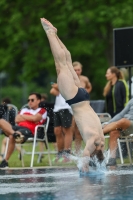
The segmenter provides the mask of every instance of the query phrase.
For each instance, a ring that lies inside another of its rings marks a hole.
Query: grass
[[[10,168],[11,167],[17,168],[22,167],[22,162],[19,158],[20,154],[19,153],[17,150],[14,150],[14,151],[10,158],[8,162]],[[49,166],[48,154],[44,154],[44,159],[43,157],[42,162],[38,163],[37,164],[38,156],[39,155],[35,155],[34,158],[34,162],[33,166],[36,167],[45,166]],[[24,163],[24,167],[30,167],[31,157],[31,155],[24,154],[23,159]],[[32,143],[25,143],[23,146],[24,151],[28,152],[32,152]],[[70,163],[63,163],[65,164],[60,163],[56,163],[52,162],[52,166],[66,166],[71,165],[72,166],[76,166],[74,162]],[[51,143],[49,143],[49,147],[51,151],[55,151],[54,149],[54,145]],[[4,135],[0,135],[0,150],[1,148],[1,144],[2,140],[5,136]],[[52,161],[56,156],[56,154],[51,154],[50,157]],[[39,150],[39,146],[37,143],[36,148],[37,153]],[[46,148],[44,146],[44,152],[47,152]],[[72,145],[72,148],[74,148],[74,142]]]
[[[22,167],[22,162],[19,158],[19,154],[17,150],[14,150],[14,151],[10,158],[8,164],[9,162],[9,167],[20,168]],[[48,156],[49,155],[45,154],[43,160],[42,158],[42,162],[38,163],[37,164],[38,156],[39,155],[35,155],[34,158],[34,165],[32,166],[37,167],[49,166],[49,163]],[[26,153],[23,157],[24,163],[24,167],[30,167],[31,157],[31,155],[26,155]],[[76,163],[72,162],[73,163],[56,163],[52,162],[52,166],[76,166]],[[23,146],[24,150],[27,151],[32,151],[32,143],[25,143]],[[106,139],[105,142],[105,149],[108,149],[108,143],[109,139]],[[52,143],[49,143],[50,150],[53,151],[54,151],[54,147]],[[2,140],[4,137],[4,135],[0,135],[0,150],[1,148],[1,144]],[[124,164],[129,163],[129,159],[127,157],[125,160],[124,158]],[[56,155],[57,154],[53,154],[50,156],[51,158],[52,161],[53,159]],[[39,151],[39,145],[36,146],[36,151]],[[83,150],[85,145],[84,144],[82,141],[82,150]],[[74,141],[72,144],[72,150],[74,150]],[[120,159],[117,159],[117,163],[120,164]],[[46,148],[44,149],[45,153],[47,151]]]

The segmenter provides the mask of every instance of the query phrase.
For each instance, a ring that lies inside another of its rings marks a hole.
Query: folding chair
[[[35,154],[39,154],[41,153],[41,155],[44,154],[48,154],[49,163],[50,167],[52,165],[50,155],[51,152],[50,151],[48,141],[47,133],[49,122],[49,118],[47,115],[47,119],[45,124],[43,125],[37,125],[35,129],[34,137],[30,138],[28,138],[28,139],[24,144],[28,142],[33,142],[32,152],[23,151],[23,144],[21,145],[22,147],[22,164],[23,168],[24,166],[23,158],[24,154],[32,155],[31,158],[30,168],[31,167],[33,167],[34,157]],[[44,141],[46,142],[47,150],[46,152],[40,152],[41,151],[36,152],[35,149],[37,141],[44,142]],[[43,138],[39,138],[38,133],[38,128],[43,128]]]
[[[103,113],[105,110],[105,100],[91,100],[90,103],[90,105],[96,113]]]
[[[126,142],[127,150],[129,159],[131,166],[133,163],[132,162],[132,158],[130,148],[130,142],[133,142],[133,134],[128,135],[130,136],[121,136],[121,137],[117,139],[119,152],[120,156],[121,164],[124,164],[123,155],[122,156],[122,151],[120,143],[122,142]]]
[[[111,119],[111,115],[108,113],[95,113],[97,114],[99,118],[101,123],[106,123],[107,122]]]

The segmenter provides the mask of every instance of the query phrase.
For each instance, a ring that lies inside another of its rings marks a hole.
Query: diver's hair
[[[122,73],[117,67],[113,66],[112,66],[107,69],[110,69],[111,73],[114,73],[119,81],[119,79],[124,79],[124,77]],[[108,93],[111,87],[111,81],[108,81],[104,88],[103,95],[104,96],[106,96]]]
[[[95,150],[91,155],[92,159],[95,155],[100,163],[104,160],[104,156],[102,150]]]
[[[73,67],[80,66],[82,70],[83,67],[81,63],[77,61],[76,61],[72,63]]]

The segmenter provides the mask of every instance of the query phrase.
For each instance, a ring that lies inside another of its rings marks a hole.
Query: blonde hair
[[[80,66],[82,69],[83,67],[81,63],[77,61],[76,61],[72,63],[73,67]]]
[[[113,66],[109,67],[108,70],[109,68],[112,74],[113,72],[116,76],[118,81],[119,78],[120,79],[124,79],[124,77],[122,73],[117,67]],[[112,84],[111,81],[108,81],[104,88],[103,92],[103,96],[106,96],[108,93],[110,89]]]

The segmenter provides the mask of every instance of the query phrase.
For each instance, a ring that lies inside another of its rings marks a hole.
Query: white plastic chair
[[[129,142],[133,142],[133,134],[128,135],[130,136],[121,136],[121,137],[117,139],[119,152],[120,156],[121,164],[124,164],[123,155],[122,156],[122,151],[120,143],[122,142],[126,142],[127,150],[129,158],[130,164],[132,164],[132,158],[129,145]]]
[[[97,114],[99,118],[101,123],[106,123],[107,122],[111,119],[111,115],[109,113],[105,112],[106,113],[95,113]]]
[[[49,122],[49,118],[47,115],[47,120],[45,124],[43,125],[37,125],[35,129],[34,137],[30,138],[28,138],[28,139],[24,144],[28,142],[33,142],[32,152],[23,151],[23,144],[21,145],[22,147],[21,152],[22,150],[21,156],[22,154],[22,165],[24,168],[24,164],[23,159],[24,154],[32,155],[31,158],[30,168],[31,167],[33,167],[34,157],[35,154],[41,155],[44,154],[48,154],[49,163],[50,167],[52,165],[50,155],[51,152],[50,151],[48,141],[47,133]],[[36,152],[35,149],[37,141],[42,142],[46,141],[44,142],[46,142],[47,150],[48,151],[40,152],[41,151]],[[43,138],[41,139],[39,138],[37,134],[39,133],[37,131],[39,127],[43,128],[44,134]]]

